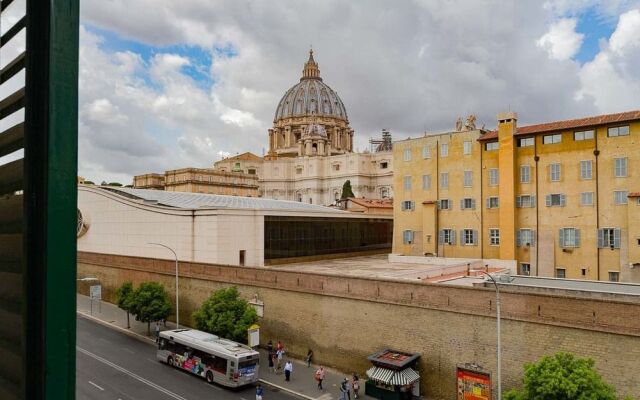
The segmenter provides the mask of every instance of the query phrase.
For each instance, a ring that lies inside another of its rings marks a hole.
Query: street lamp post
[[[155,245],[163,247],[169,250],[174,254],[175,260],[175,265],[176,285],[176,289],[175,287],[176,295],[176,329],[180,328],[179,327],[179,287],[178,283],[179,275],[178,264],[178,260],[176,252],[171,248],[165,245],[158,243],[149,243],[147,244],[154,245]]]
[[[495,287],[496,291],[496,304],[497,334],[497,370],[498,390],[498,394],[497,399],[501,400],[502,391],[501,388],[501,330],[500,305],[501,307],[499,287],[494,277],[487,272],[483,270],[476,269],[472,269],[468,272],[479,272],[487,276],[491,280]]]

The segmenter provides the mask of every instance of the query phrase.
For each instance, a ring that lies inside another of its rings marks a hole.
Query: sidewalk
[[[260,382],[264,384],[309,400],[328,400],[339,399],[339,383],[346,377],[350,377],[352,375],[325,368],[325,379],[323,383],[323,391],[317,390],[317,383],[314,378],[315,372],[318,366],[313,364],[308,368],[305,361],[290,359],[293,364],[293,370],[290,381],[286,382],[283,373],[276,374],[269,371],[266,350],[260,349]],[[147,324],[135,320],[134,316],[130,316],[130,329],[126,329],[126,313],[112,303],[93,301],[93,306],[88,296],[77,294],[77,312],[140,339],[155,342],[155,323],[151,324],[151,336],[147,336]],[[360,376],[360,398],[364,400],[373,400],[373,398],[364,395],[364,384],[367,377]],[[166,328],[161,326],[162,330],[175,328],[175,324],[167,321]],[[350,400],[354,400],[352,392]]]

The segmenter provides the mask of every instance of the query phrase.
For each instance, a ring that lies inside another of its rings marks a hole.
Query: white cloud
[[[538,39],[536,43],[540,47],[546,50],[551,58],[557,60],[567,60],[572,58],[579,51],[585,35],[575,31],[577,23],[576,18],[563,18],[551,25],[548,32]]]
[[[640,8],[626,12],[620,16],[616,29],[592,62],[585,64],[580,73],[582,88],[577,92],[576,99],[592,98],[601,112],[615,112],[636,109],[640,108],[640,77],[638,73],[640,69]]]
[[[82,1],[82,22],[113,31],[127,39],[158,46],[179,45],[200,46],[213,56],[208,74],[213,84],[210,89],[195,81],[184,70],[197,67],[198,60],[162,50],[147,60],[130,51],[108,51],[99,36],[83,31],[81,38],[80,89],[82,110],[105,98],[126,124],[118,129],[104,121],[90,118],[91,114],[81,114],[80,171],[89,178],[100,173],[114,177],[188,166],[208,166],[220,156],[250,151],[262,155],[279,98],[299,80],[309,45],[313,45],[323,78],[344,100],[352,127],[356,130],[355,146],[364,150],[369,137],[378,136],[381,128],[390,128],[395,138],[452,128],[456,117],[475,113],[480,126],[494,127],[496,113],[509,108],[520,113],[521,124],[591,115],[598,112],[635,108],[632,100],[614,96],[613,81],[620,87],[634,87],[637,48],[631,27],[623,29],[622,22],[595,62],[582,66],[572,60],[584,38],[574,29],[583,9],[593,6],[606,16],[627,10],[632,1],[618,1],[615,6],[601,6],[594,0],[568,0],[550,3],[545,8],[539,1],[432,1],[396,2],[391,8],[385,0],[373,0],[366,3],[337,1],[257,2],[184,0],[180,2],[160,2],[149,0]],[[233,48],[237,54],[230,58],[217,48]],[[616,77],[607,84],[607,73]]]

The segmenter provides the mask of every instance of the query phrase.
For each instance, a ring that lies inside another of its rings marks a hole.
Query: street
[[[82,317],[77,316],[77,354],[76,399],[124,400],[133,399],[165,400],[220,399],[254,400],[255,396],[255,386],[250,386],[237,390],[232,390],[219,386],[207,384],[204,380],[156,361],[155,346],[151,343],[146,343]],[[293,396],[265,386],[265,399],[292,400]]]

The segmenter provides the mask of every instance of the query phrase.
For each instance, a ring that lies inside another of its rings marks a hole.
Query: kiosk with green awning
[[[419,382],[420,378],[419,374],[416,370],[416,364],[421,355],[414,353],[408,353],[389,349],[386,349],[366,357],[373,365],[366,373],[368,378],[365,385],[365,394],[383,400],[401,400],[410,399],[414,396],[419,396]]]

